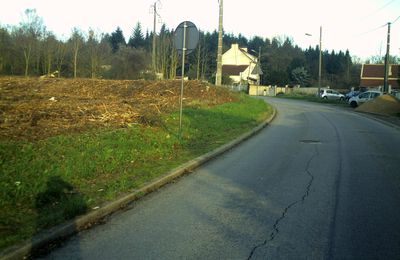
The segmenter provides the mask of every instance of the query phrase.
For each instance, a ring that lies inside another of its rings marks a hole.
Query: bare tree
[[[44,68],[44,72],[48,75],[50,75],[52,71],[53,67],[53,63],[54,63],[59,43],[53,33],[49,32],[46,32],[43,43],[43,52],[44,60],[43,58]]]
[[[172,48],[170,59],[171,60],[170,67],[170,79],[175,79],[176,77],[176,71],[178,64],[178,54],[176,49],[174,48]]]
[[[72,35],[69,41],[72,47],[73,57],[73,74],[75,79],[77,76],[77,66],[78,56],[79,50],[80,50],[84,43],[84,38],[80,30],[76,28],[74,28],[72,34]]]
[[[96,33],[93,29],[89,29],[88,33],[88,37],[83,50],[81,51],[84,53],[84,57],[82,57],[85,61],[86,67],[91,78],[95,78],[99,77],[102,71],[102,66],[106,64],[105,64],[108,57],[110,61],[110,57],[112,53],[111,47],[107,40],[106,36],[103,34]]]
[[[201,79],[204,80],[205,78],[205,73],[208,65],[209,57],[209,50],[208,52],[206,42],[204,36],[203,39],[203,48],[202,52],[201,69]]]
[[[64,61],[67,51],[67,46],[64,42],[60,41],[57,41],[57,45],[55,55],[55,62],[58,73],[58,77],[61,77],[62,70],[63,64],[64,66]]]
[[[5,28],[0,28],[0,74],[4,72],[5,68],[10,62],[13,43],[11,37],[8,32]]]
[[[171,51],[171,45],[172,45],[170,37],[169,32],[165,30],[165,26],[164,24],[161,30],[158,42],[158,45],[156,49],[157,54],[156,57],[157,57],[156,62],[157,71],[162,73],[164,77],[168,77],[168,68],[169,58]]]
[[[90,75],[92,79],[96,78],[97,76],[98,71],[100,63],[99,53],[98,48],[99,42],[95,33],[94,30],[90,29],[88,33],[88,39],[86,44],[88,48],[89,59],[90,63]]]
[[[38,16],[35,9],[27,9],[23,20],[20,24],[20,28],[17,30],[17,34],[18,44],[22,47],[25,65],[24,73],[27,77],[29,73],[29,67],[34,49],[37,45],[38,40],[45,30],[45,28],[43,24],[43,20]]]

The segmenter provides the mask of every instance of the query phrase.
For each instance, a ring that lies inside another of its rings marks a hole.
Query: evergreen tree
[[[126,42],[124,37],[123,34],[122,29],[121,31],[120,27],[117,27],[116,31],[112,33],[110,38],[110,42],[112,49],[113,53],[117,52],[122,44],[123,47],[124,46],[126,46]]]
[[[143,34],[142,29],[140,22],[138,22],[133,30],[132,36],[131,36],[129,40],[128,45],[135,48],[141,48],[145,47],[145,39]]]

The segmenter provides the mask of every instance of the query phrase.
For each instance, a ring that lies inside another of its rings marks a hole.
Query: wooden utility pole
[[[389,21],[388,25],[387,42],[387,49],[385,59],[385,64],[384,69],[385,67],[384,76],[384,87],[383,91],[384,93],[388,93],[389,92],[388,79],[389,63],[390,44],[390,30],[391,24]]]
[[[220,86],[221,86],[222,82],[222,57],[223,37],[223,0],[219,0],[219,25],[218,44],[217,62],[217,66],[216,79],[215,85]]]
[[[156,27],[157,9],[157,2],[155,2],[153,6],[154,18],[153,27],[153,31],[152,48],[152,68],[154,73],[158,72],[156,70]]]

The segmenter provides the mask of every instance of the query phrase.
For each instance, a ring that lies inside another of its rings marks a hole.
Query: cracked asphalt
[[[82,232],[66,241],[63,245],[44,258],[51,259],[400,259],[400,137],[399,130],[351,111],[323,105],[284,99],[265,99],[277,108],[278,115],[271,125],[249,140],[196,170],[191,174],[132,204],[129,210],[113,215],[106,224]]]

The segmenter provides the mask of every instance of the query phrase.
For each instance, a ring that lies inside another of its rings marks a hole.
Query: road
[[[132,204],[129,210],[116,214],[105,224],[78,234],[47,256],[48,259],[359,259],[400,259],[400,135],[399,130],[350,111],[331,106],[290,100],[265,98],[279,110],[276,119],[256,136],[186,176],[139,201]]]

